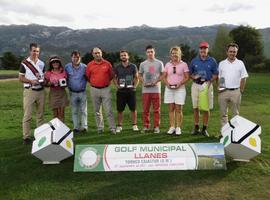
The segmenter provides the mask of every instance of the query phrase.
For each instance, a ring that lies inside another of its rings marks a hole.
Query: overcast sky
[[[250,25],[257,28],[261,28],[270,27],[269,13],[270,5],[270,1],[264,0],[201,0],[197,1],[193,0],[94,0],[75,0],[71,1],[65,0],[48,0],[44,1],[38,0],[0,0],[0,24],[4,25],[15,24],[28,24],[32,23],[53,26],[66,26],[75,29],[98,28],[105,28],[112,27],[123,28],[133,26],[139,26],[143,24],[156,27],[166,27],[183,25],[188,27],[203,26],[223,23],[239,25]]]

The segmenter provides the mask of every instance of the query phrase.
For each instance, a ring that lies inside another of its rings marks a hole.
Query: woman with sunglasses
[[[170,49],[170,56],[171,60],[165,65],[164,74],[164,81],[166,85],[164,96],[164,103],[168,105],[169,111],[170,127],[167,134],[172,134],[181,135],[181,128],[183,117],[182,108],[185,103],[186,93],[185,83],[189,80],[189,69],[187,64],[181,60],[182,52],[179,46],[175,46]]]
[[[64,119],[65,107],[69,105],[67,94],[65,89],[67,85],[66,81],[67,75],[62,65],[60,58],[58,56],[54,56],[50,58],[49,63],[49,68],[47,72],[45,74],[45,82],[46,86],[50,87],[49,98],[49,106],[53,111],[53,115],[58,118],[62,121],[64,122]]]

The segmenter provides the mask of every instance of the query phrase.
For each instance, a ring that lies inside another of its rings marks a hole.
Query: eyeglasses
[[[173,70],[173,74],[176,74],[176,67],[174,65]]]

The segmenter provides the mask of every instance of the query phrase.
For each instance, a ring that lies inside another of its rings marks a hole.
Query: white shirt
[[[244,64],[241,60],[236,59],[232,62],[231,62],[227,59],[224,60],[219,63],[218,71],[219,69],[219,78],[223,77],[225,80],[225,87],[228,88],[238,88],[240,87],[240,83],[242,78],[247,78],[248,76],[248,74]]]
[[[20,71],[19,74],[21,74],[25,76],[25,78],[29,79],[30,80],[37,80],[37,78],[32,72],[25,64],[21,63]],[[41,78],[44,78],[44,74],[45,66],[44,62],[38,59],[36,63],[33,62],[30,58],[29,56],[26,60],[30,62],[37,70],[38,71]],[[30,83],[24,83],[24,87],[31,87]],[[41,88],[41,86],[39,85],[35,86],[32,86],[32,89],[33,88]]]

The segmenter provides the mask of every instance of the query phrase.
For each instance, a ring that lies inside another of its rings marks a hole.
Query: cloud
[[[244,3],[246,4],[242,3],[235,2],[227,5],[215,4],[205,10],[208,12],[212,12],[221,13],[230,12],[243,11],[254,10],[255,8],[255,6],[250,4]]]
[[[34,1],[26,3],[22,3],[21,1],[16,1],[0,0],[0,4],[1,4],[0,10],[2,14],[11,15],[17,14],[16,15],[21,17],[23,22],[24,21],[28,21],[22,18],[25,18],[35,20],[35,18],[44,18],[59,22],[68,21],[68,22],[73,21],[74,21],[74,17],[71,15],[63,13],[52,11],[49,10],[41,6],[37,3]],[[9,20],[7,16],[6,18],[7,22]]]

